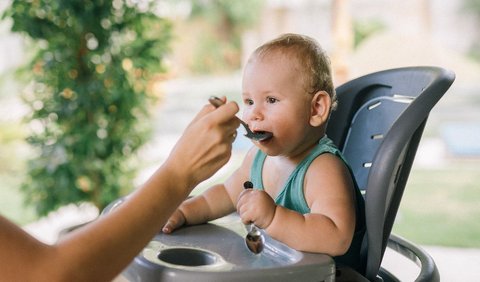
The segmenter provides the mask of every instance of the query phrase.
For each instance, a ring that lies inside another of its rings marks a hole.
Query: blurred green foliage
[[[372,19],[374,20],[355,21],[353,26],[354,32],[354,47],[356,48],[366,39],[370,36],[378,32],[384,31],[386,27],[384,23],[378,20]]]
[[[42,215],[67,203],[89,201],[101,208],[120,196],[122,192],[131,190],[135,170],[132,164],[134,154],[147,139],[150,131],[148,106],[154,97],[148,92],[148,83],[155,73],[163,71],[162,60],[167,52],[171,34],[171,24],[153,14],[152,4],[148,1],[112,0],[14,0],[4,14],[2,19],[12,21],[12,31],[27,35],[34,47],[31,60],[22,73],[22,77],[30,83],[22,97],[32,110],[27,118],[30,131],[28,140],[35,152],[28,164],[28,176],[22,186],[28,202],[34,204],[37,212]]]

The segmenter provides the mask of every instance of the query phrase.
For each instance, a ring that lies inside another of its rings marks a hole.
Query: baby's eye
[[[277,99],[273,97],[267,97],[267,102],[272,104],[278,102],[278,99]]]
[[[244,99],[244,104],[247,105],[253,105],[253,100],[251,99]]]

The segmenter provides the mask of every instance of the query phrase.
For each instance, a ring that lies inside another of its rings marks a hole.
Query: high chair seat
[[[455,76],[453,72],[439,67],[419,66],[386,70],[366,75],[343,84],[336,89],[338,100],[338,107],[332,114],[327,129],[327,134],[340,149],[351,166],[358,184],[365,198],[365,212],[367,229],[362,248],[362,255],[365,265],[364,277],[371,281],[383,280],[388,281],[396,281],[394,276],[386,270],[380,269],[381,262],[387,245],[416,262],[420,262],[421,271],[416,281],[439,281],[439,273],[432,258],[420,248],[404,239],[391,235],[391,231],[413,162],[429,113],[453,83]],[[337,280],[342,280],[341,270]]]

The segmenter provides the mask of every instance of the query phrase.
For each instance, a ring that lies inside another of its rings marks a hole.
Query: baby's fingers
[[[238,213],[241,220],[244,224],[248,224],[252,223],[252,211],[251,213],[252,206],[248,199],[251,191],[244,190],[239,195],[236,208],[237,208],[237,213]]]
[[[175,223],[170,220],[163,226],[162,231],[162,232],[168,234],[172,232],[176,229]]]
[[[180,211],[177,210],[168,220],[166,224],[163,226],[162,231],[162,232],[167,234],[171,233],[175,230],[179,228],[181,226],[185,224],[185,219],[183,215]]]

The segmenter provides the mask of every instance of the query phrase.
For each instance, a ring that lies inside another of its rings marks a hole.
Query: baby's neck
[[[277,156],[277,160],[281,162],[287,162],[291,163],[296,164],[300,163],[312,150],[319,142],[325,135],[323,132],[321,135],[319,134],[316,136],[311,136],[314,138],[309,138],[299,146],[297,150],[288,155],[281,155]]]

